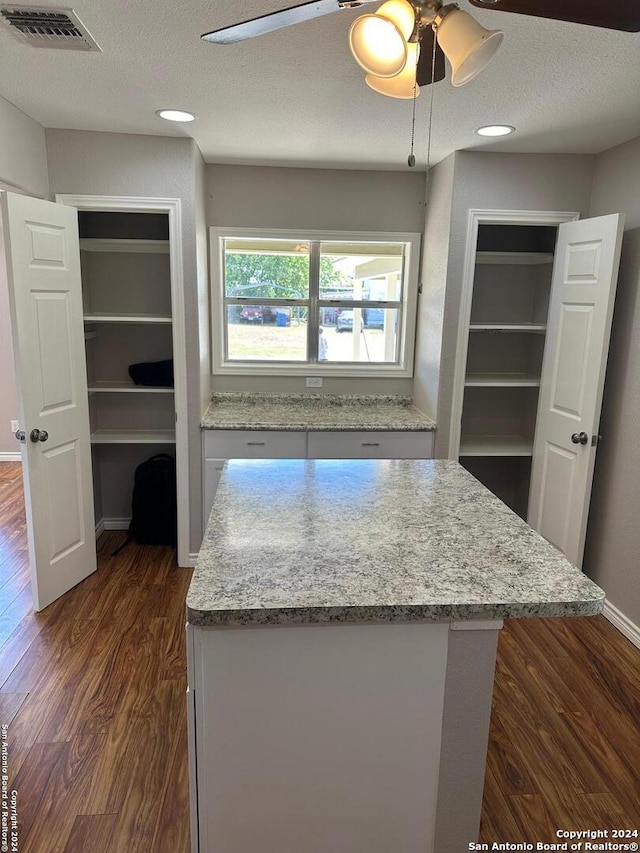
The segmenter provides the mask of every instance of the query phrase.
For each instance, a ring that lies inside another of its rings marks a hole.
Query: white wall
[[[112,195],[180,198],[182,202],[186,332],[190,503],[191,519],[190,552],[197,552],[201,541],[201,440],[200,431],[201,399],[198,298],[198,279],[196,227],[196,170],[195,144],[192,140],[149,136],[48,129],[46,139],[51,193]]]
[[[450,236],[456,155],[454,153],[432,169],[429,178],[427,217],[422,258],[421,280],[423,289],[419,299],[416,338],[415,370],[413,393],[416,406],[435,420],[437,411],[440,376],[440,355],[442,347]]]
[[[640,138],[603,153],[596,160],[590,210],[592,216],[624,211],[626,219],[600,430],[604,439],[598,450],[584,561],[584,571],[604,588],[608,600],[640,627],[640,531],[637,508],[640,504],[638,429],[640,420],[640,223]]]
[[[44,128],[3,98],[0,98],[0,183],[9,189],[15,188],[28,194],[44,197],[48,196],[48,180]],[[19,447],[10,430],[10,421],[17,418],[17,391],[13,356],[11,327],[9,313],[8,287],[1,225],[0,221],[0,446],[0,453],[19,453]]]
[[[207,170],[207,218],[210,226],[330,230],[420,232],[423,226],[424,204],[424,174],[411,172],[385,172],[208,165]],[[306,389],[304,378],[292,377],[228,377],[216,376],[211,378],[214,390],[251,391],[314,392],[318,389]],[[348,378],[326,378],[323,391],[329,393],[412,394],[412,379]]]
[[[205,412],[210,400],[211,382],[210,323],[209,273],[208,268],[208,246],[206,165],[197,147],[194,152],[196,239],[197,261],[197,279],[200,367],[200,401],[201,415]]]
[[[589,206],[594,157],[589,155],[509,154],[463,151],[455,154],[451,225],[441,350],[439,368],[440,378],[437,410],[434,414],[437,424],[435,457],[448,457],[449,437],[457,338],[469,209],[576,211],[586,216]]]
[[[11,184],[29,194],[45,198],[48,194],[48,178],[44,128],[9,102],[0,97],[0,182]]]

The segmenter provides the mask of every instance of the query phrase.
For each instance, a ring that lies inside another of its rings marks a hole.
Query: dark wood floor
[[[107,534],[99,541],[99,571],[40,614],[32,612],[20,467],[0,463],[0,723],[8,725],[10,787],[18,790],[20,853],[186,853],[189,849],[187,762],[185,704],[184,600],[191,572],[176,567],[172,549],[129,546],[114,559],[108,555],[122,534]],[[556,829],[640,828],[640,653],[602,617],[564,620],[511,620],[500,637],[481,835],[482,841],[556,841]]]

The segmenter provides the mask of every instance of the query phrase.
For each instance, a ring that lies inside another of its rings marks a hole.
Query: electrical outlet
[[[319,377],[306,377],[306,387],[321,388],[323,385],[323,378]]]
[[[11,432],[14,433],[19,429],[19,421],[17,420],[11,420]]]

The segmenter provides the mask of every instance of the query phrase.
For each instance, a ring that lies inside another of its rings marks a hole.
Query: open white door
[[[613,310],[624,222],[623,214],[616,214],[560,225],[554,266],[548,327],[534,445],[528,522],[557,547],[578,567],[582,562]]]
[[[77,211],[73,208],[25,196],[3,194],[2,208],[17,379],[20,426],[23,433],[23,472],[34,607],[39,611],[96,570],[95,531],[81,283]]]

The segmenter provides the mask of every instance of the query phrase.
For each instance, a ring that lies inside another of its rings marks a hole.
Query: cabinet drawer
[[[347,431],[343,432],[310,432],[308,438],[308,458],[386,458],[407,459],[431,458],[433,454],[433,432],[386,432],[370,431],[356,432]]]
[[[204,438],[205,458],[229,459],[234,458],[306,458],[306,432],[263,430],[206,430]]]

